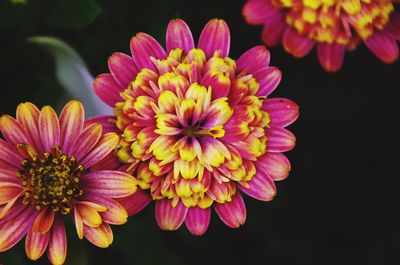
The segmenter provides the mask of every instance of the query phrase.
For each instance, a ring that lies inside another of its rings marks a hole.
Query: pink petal
[[[51,228],[53,224],[55,216],[55,212],[52,209],[48,208],[46,209],[41,211],[34,223],[32,229],[33,232],[43,234],[47,233]]]
[[[109,154],[104,158],[92,166],[92,170],[118,170],[123,164],[121,163],[113,152],[112,152]]]
[[[262,39],[264,43],[271,47],[275,46],[281,43],[282,39],[283,33],[286,27],[285,17],[285,13],[280,11],[279,11],[274,15],[270,17],[269,17],[268,21],[265,22],[264,25],[262,33]]]
[[[16,174],[18,170],[15,166],[3,162],[3,160],[0,160],[0,186],[1,184],[2,183],[7,182],[15,184],[21,185],[21,179],[17,178],[16,175]],[[1,144],[0,146],[1,148]],[[1,151],[0,153],[1,155]]]
[[[284,152],[289,151],[294,148],[296,141],[296,137],[289,131],[283,128],[271,126],[271,128],[267,130],[267,151],[272,152]]]
[[[22,204],[22,202],[21,200],[18,200],[14,201],[10,208],[6,211],[4,211],[4,207],[0,213],[0,225],[1,225],[12,219],[13,219],[18,215],[24,210],[27,208],[26,205]]]
[[[39,125],[40,137],[42,141],[45,152],[49,152],[53,146],[60,146],[60,127],[58,117],[56,113],[53,108],[49,106],[46,106],[41,109],[39,117]]]
[[[108,198],[109,197],[100,196],[96,194],[86,194],[85,196],[85,200],[98,204],[107,208],[107,211],[103,212],[100,212],[101,217],[104,222],[111,224],[120,225],[126,223],[128,216],[128,214],[125,208],[119,203],[115,200]]]
[[[116,125],[115,122],[115,116],[98,116],[96,117],[91,118],[87,120],[86,119],[84,126],[86,127],[94,123],[98,123],[102,125],[103,131],[103,133],[113,132],[120,133],[120,131]]]
[[[385,32],[393,38],[397,40],[400,40],[400,13],[397,12],[390,17],[390,21],[389,22],[384,30]]]
[[[65,227],[61,218],[62,217],[56,217],[55,220],[53,228],[50,236],[47,253],[48,258],[52,264],[64,264],[66,256],[67,250],[67,241]]]
[[[145,208],[152,200],[151,196],[146,192],[142,190],[138,189],[136,192],[131,195],[124,198],[118,199],[118,201],[126,210],[129,216],[135,215],[136,214]]]
[[[119,93],[123,91],[125,87],[121,87],[115,80],[111,74],[105,73],[97,76],[95,80],[94,79],[93,88],[95,93],[101,100],[107,104],[112,107],[114,107],[117,102],[123,101]]]
[[[197,207],[189,208],[185,221],[185,223],[188,229],[193,235],[197,235],[198,236],[203,235],[206,231],[209,225],[211,212],[210,208],[205,209],[199,208],[201,207],[195,206]]]
[[[72,148],[83,127],[84,119],[84,107],[79,101],[73,100],[66,104],[62,111],[60,115],[60,130],[61,136],[60,141],[60,145],[64,154],[71,155]]]
[[[103,135],[102,135],[95,145],[80,161],[81,164],[86,168],[88,168],[100,161],[113,151],[119,142],[119,138],[117,134],[113,133],[108,133]]]
[[[219,51],[219,56],[224,57],[228,56],[229,52],[230,44],[230,33],[229,28],[225,21],[221,19],[212,19],[207,23],[202,32],[199,39],[198,47],[202,49],[205,53],[208,58],[212,57],[216,51]]]
[[[166,36],[166,41],[167,53],[176,48],[180,48],[183,49],[184,53],[187,54],[190,50],[194,48],[194,43],[192,34],[188,25],[181,19],[174,19],[169,22],[167,29]]]
[[[89,240],[92,244],[96,245],[97,247],[104,248],[108,247],[113,241],[113,235],[112,231],[110,227],[107,223],[102,223],[99,227],[95,228],[84,225],[83,229],[84,233],[84,237]]]
[[[232,228],[237,228],[245,223],[246,217],[246,208],[242,197],[238,191],[237,192],[232,198],[231,202],[218,203],[214,203],[214,207],[217,213],[223,222],[228,226]]]
[[[270,53],[266,47],[264,46],[257,46],[252,48],[247,51],[241,56],[239,58],[236,62],[237,66],[237,72],[245,71],[248,73],[253,73],[262,68],[268,67],[270,60]]]
[[[78,210],[76,209],[74,209],[74,222],[76,229],[77,234],[79,239],[83,239],[83,221],[81,216],[80,215]]]
[[[10,182],[0,182],[0,205],[8,203],[8,202],[21,194],[22,190],[22,188],[20,184],[18,184]]]
[[[39,233],[35,233],[31,231],[29,231],[26,238],[25,245],[25,250],[27,255],[29,259],[34,260],[34,261],[38,259],[42,256],[46,249],[49,241],[49,237],[50,233],[47,233],[43,235]]]
[[[108,211],[100,213],[101,216],[103,221],[109,224],[117,225],[121,225],[126,223],[128,219],[128,214],[125,208],[119,204],[119,203],[114,200],[110,199],[108,204],[106,206]]]
[[[298,118],[299,114],[299,109],[298,105],[294,102],[288,99],[282,98],[272,98],[264,101],[262,109],[266,111],[270,116],[271,124],[281,127],[285,127],[291,124]]]
[[[102,223],[102,219],[99,212],[97,211],[103,211],[107,209],[104,206],[98,205],[91,202],[83,201],[79,201],[79,203],[76,203],[74,209],[79,215],[79,216],[82,220],[83,224],[92,227],[99,227]]]
[[[333,72],[338,71],[341,67],[343,63],[345,50],[345,46],[337,44],[331,44],[319,43],[317,46],[317,52],[320,64],[325,70],[329,72]]]
[[[240,190],[247,194],[248,195],[256,199],[264,201],[269,201],[273,199],[276,194],[276,187],[273,180],[266,174],[261,170],[256,169],[258,170],[255,176],[249,181],[246,183],[250,186],[248,187],[239,186]]]
[[[380,59],[384,62],[387,63],[392,63],[398,59],[399,55],[399,49],[395,39],[389,35],[384,33],[376,32],[376,33],[366,40],[365,43],[370,50]]]
[[[20,168],[20,164],[23,159],[22,158],[20,154],[16,152],[16,149],[10,146],[11,145],[2,139],[0,139],[0,160],[1,160],[12,165],[14,166],[12,167]]]
[[[276,89],[279,84],[281,80],[282,74],[280,70],[278,68],[274,67],[265,67],[267,68],[262,68],[257,71],[253,74],[257,82],[259,83],[260,87],[256,94],[258,96],[268,96]]]
[[[154,38],[149,35],[145,33],[137,33],[137,35],[132,38],[130,43],[130,47],[133,59],[138,68],[139,69],[144,68],[148,68],[152,70],[156,71],[156,68],[149,57],[153,57],[156,59],[162,59],[166,58],[166,53],[162,47]]]
[[[21,124],[16,120],[12,117],[8,115],[3,115],[0,119],[0,129],[2,134],[8,143],[16,147],[19,144],[27,144],[32,146],[32,142],[29,136],[26,132]]]
[[[199,138],[198,138],[202,151],[204,157],[203,158],[205,164],[211,165],[215,167],[217,167],[222,163],[225,161],[225,157],[230,159],[230,153],[226,146],[220,141],[211,137],[207,136],[203,136]]]
[[[19,104],[17,108],[16,115],[18,122],[24,127],[27,134],[28,135],[29,135],[34,147],[35,147],[36,151],[41,152],[43,151],[43,148],[39,132],[39,126],[38,122],[39,116],[40,111],[38,109],[34,104],[27,102],[28,103],[23,103]]]
[[[99,124],[93,124],[86,127],[77,138],[73,150],[74,155],[78,162],[79,161],[80,161],[98,142],[102,134],[102,126]]]
[[[200,121],[201,123],[202,129],[210,129],[216,126],[225,124],[231,117],[233,113],[233,111],[230,107],[229,105],[224,98],[220,98],[212,102],[211,106],[204,110],[200,117]]]
[[[113,76],[115,81],[119,84],[119,86],[123,88],[127,88],[130,83],[130,82],[134,80],[138,71],[138,70],[132,58],[129,56],[123,53],[115,52],[109,57],[108,62],[108,66],[112,75]]]
[[[1,224],[0,229],[0,252],[3,252],[11,248],[19,242],[26,234],[31,227],[38,213],[33,207],[27,207],[24,211],[20,212],[17,216],[4,223]]]
[[[268,21],[271,16],[272,15],[277,12],[277,8],[273,7],[269,1],[261,0],[250,0],[245,3],[245,4],[243,8],[242,13],[245,18],[246,22],[250,24],[257,25],[262,24],[266,21]]]
[[[155,210],[156,220],[160,228],[164,230],[169,230],[169,231],[178,229],[182,224],[185,220],[188,209],[184,205],[181,201],[174,208],[171,204],[171,200],[163,199],[156,202]]]
[[[125,197],[130,195],[136,191],[136,186],[137,182],[132,176],[127,173],[122,172],[118,171],[108,170],[103,170],[99,171],[93,171],[81,177],[82,184],[85,189],[94,193],[112,198],[120,198]]]
[[[288,27],[285,31],[283,37],[283,45],[286,51],[299,58],[303,57],[309,53],[313,47],[314,45],[314,41],[313,41],[307,37],[302,36],[295,30],[290,27]]]
[[[212,90],[212,100],[223,97],[225,97],[229,94],[230,86],[231,88],[231,83],[229,78],[221,74],[207,73],[203,78],[200,83],[202,85],[208,88],[210,85],[213,89]]]
[[[18,204],[19,196],[8,201],[7,203],[0,206],[0,225],[13,217],[12,215],[10,218],[10,214],[12,213],[16,215],[19,212],[13,211],[9,211],[12,209],[18,209],[18,207],[14,205],[16,205]]]
[[[283,180],[283,179],[287,178],[291,169],[291,165],[290,162],[284,154],[280,153],[268,153],[263,156],[257,159],[256,163],[255,163],[257,170],[257,172],[261,171],[268,175],[270,177],[275,181]]]

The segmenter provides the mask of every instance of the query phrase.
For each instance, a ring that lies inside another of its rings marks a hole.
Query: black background
[[[98,249],[87,242],[78,240],[73,228],[69,227],[67,264],[81,265],[122,264],[288,264],[292,265],[333,264],[400,264],[399,189],[398,185],[400,156],[399,151],[400,143],[398,125],[400,111],[398,98],[400,67],[399,61],[389,66],[381,62],[362,45],[355,52],[346,54],[344,66],[339,73],[325,73],[319,65],[314,51],[304,59],[298,60],[285,53],[281,47],[271,48],[271,64],[280,68],[283,73],[282,83],[271,96],[291,98],[300,105],[301,115],[297,122],[289,128],[298,137],[297,147],[288,153],[293,169],[288,179],[277,184],[278,196],[271,202],[265,203],[246,197],[248,218],[244,226],[236,230],[226,227],[214,213],[208,232],[203,237],[193,237],[184,227],[174,232],[162,232],[155,223],[153,205],[130,219],[127,225],[114,228],[115,242],[109,249]],[[98,15],[86,20],[92,13],[87,1],[70,0],[66,8],[60,8],[65,0],[30,0],[26,5],[14,6],[5,0],[0,0],[0,114],[14,114],[18,102],[31,101],[39,105],[48,104],[55,105],[64,93],[54,74],[53,59],[41,49],[26,42],[27,36],[48,35],[59,37],[75,48],[85,61],[94,76],[107,71],[107,58],[114,50],[129,53],[129,40],[137,31],[147,32],[164,44],[165,30],[169,20],[176,17],[182,18],[189,24],[196,40],[207,20],[216,17],[225,19],[230,27],[232,36],[230,57],[237,58],[248,49],[261,43],[261,27],[247,26],[240,12],[245,1],[219,0],[97,1]],[[23,242],[16,247],[0,255],[0,263],[6,265],[31,264],[25,256]],[[34,264],[49,264],[45,257]]]

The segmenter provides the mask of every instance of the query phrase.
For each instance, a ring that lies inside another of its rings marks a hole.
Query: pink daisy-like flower
[[[137,187],[137,181],[127,173],[107,169],[107,165],[114,167],[115,162],[110,155],[118,143],[120,138],[114,133],[103,133],[102,124],[84,124],[84,108],[79,101],[70,101],[64,108],[59,118],[51,106],[45,106],[40,110],[31,103],[23,103],[18,106],[15,118],[4,114],[0,120],[0,130],[5,139],[0,139],[0,252],[10,249],[26,235],[25,246],[27,256],[33,260],[39,259],[47,249],[47,256],[52,264],[63,264],[66,256],[67,248],[66,233],[63,220],[65,216],[71,215],[79,238],[86,238],[95,245],[103,248],[109,246],[113,240],[113,234],[109,224],[121,225],[127,221],[128,213],[118,201],[131,197]]]
[[[295,144],[295,136],[284,128],[298,118],[298,106],[288,99],[267,97],[275,90],[281,79],[281,72],[275,67],[269,66],[270,54],[264,46],[251,48],[236,61],[228,57],[230,44],[230,34],[228,26],[223,20],[213,19],[204,27],[196,49],[190,29],[183,20],[177,19],[169,23],[166,35],[166,50],[152,37],[144,33],[139,33],[130,40],[131,56],[116,52],[108,60],[110,73],[99,75],[94,83],[94,90],[101,99],[114,108],[114,115],[95,119],[111,126],[122,136],[117,151],[118,158],[127,165],[127,171],[137,177],[140,188],[156,201],[155,212],[157,224],[164,230],[176,230],[184,222],[191,233],[197,235],[205,233],[209,224],[211,208],[215,209],[222,221],[229,226],[235,228],[243,224],[246,218],[246,208],[240,191],[260,200],[269,201],[276,195],[275,181],[286,179],[290,170],[290,163],[282,153],[291,150]]]
[[[342,66],[346,49],[350,50],[355,49],[360,42],[364,42],[367,47],[381,60],[386,63],[391,63],[399,58],[399,49],[396,41],[400,41],[400,14],[394,8],[394,1],[388,0],[247,0],[243,10],[243,14],[247,22],[254,25],[264,25],[262,36],[264,42],[269,46],[275,46],[282,43],[286,51],[299,58],[308,54],[315,45],[320,63],[326,71],[338,71]]]

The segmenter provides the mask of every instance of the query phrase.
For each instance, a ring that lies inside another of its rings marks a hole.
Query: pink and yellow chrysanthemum
[[[204,27],[196,48],[190,29],[184,21],[177,19],[169,23],[166,35],[166,50],[152,37],[144,33],[139,33],[130,40],[131,56],[116,52],[108,60],[110,72],[98,76],[94,84],[94,90],[103,101],[114,107],[114,116],[104,117],[97,120],[112,122],[122,138],[116,150],[117,157],[127,165],[127,170],[138,179],[140,188],[146,191],[156,203],[155,212],[157,222],[163,230],[176,230],[184,221],[191,234],[200,235],[206,231],[210,220],[211,207],[215,209],[220,218],[230,227],[238,227],[246,221],[246,209],[240,191],[260,200],[269,201],[276,195],[276,188],[274,182],[286,178],[290,169],[290,163],[282,153],[291,150],[295,144],[295,136],[284,128],[298,118],[298,107],[293,101],[281,98],[267,98],[280,82],[281,72],[275,67],[269,66],[270,53],[262,46],[253,47],[236,61],[228,57],[230,44],[230,34],[228,26],[223,20],[213,19]]]
[[[113,234],[109,224],[121,225],[127,221],[128,213],[122,205],[137,190],[137,181],[127,173],[107,169],[107,165],[115,166],[115,162],[110,155],[119,142],[119,136],[114,133],[104,133],[101,124],[84,124],[84,108],[79,101],[70,101],[64,108],[59,118],[51,106],[45,106],[40,110],[31,103],[23,103],[18,106],[15,118],[4,114],[0,119],[0,130],[5,140],[0,139],[0,252],[6,251],[15,245],[26,235],[25,246],[27,256],[33,260],[40,258],[47,249],[47,256],[52,264],[63,264],[66,256],[67,242],[64,220],[67,215],[72,217],[79,238],[86,238],[95,245],[103,248],[109,246],[113,240]]]
[[[343,63],[345,51],[355,49],[360,42],[364,42],[369,49],[380,59],[386,63],[391,63],[399,58],[399,50],[396,41],[400,41],[400,13],[394,9],[394,0],[247,0],[243,10],[244,17],[248,23],[256,25],[264,25],[262,36],[264,42],[269,46],[275,46],[282,43],[286,51],[297,57],[302,57],[308,54],[315,45],[320,63],[326,71],[336,71],[340,69]]]

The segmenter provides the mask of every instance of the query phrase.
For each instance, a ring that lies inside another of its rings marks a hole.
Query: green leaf
[[[47,12],[46,23],[53,27],[57,28],[74,29],[78,29],[86,26],[92,22],[100,13],[101,9],[98,5],[95,0],[57,0],[50,8]]]
[[[92,116],[112,113],[112,109],[107,105],[98,99],[96,95],[94,94],[92,86],[94,79],[87,68],[85,64],[75,50],[65,43],[57,38],[45,36],[36,36],[28,39],[28,41],[41,47],[47,51],[54,57],[56,66],[56,74],[59,81],[71,97],[79,100],[83,102],[85,106],[85,111],[88,117]]]

